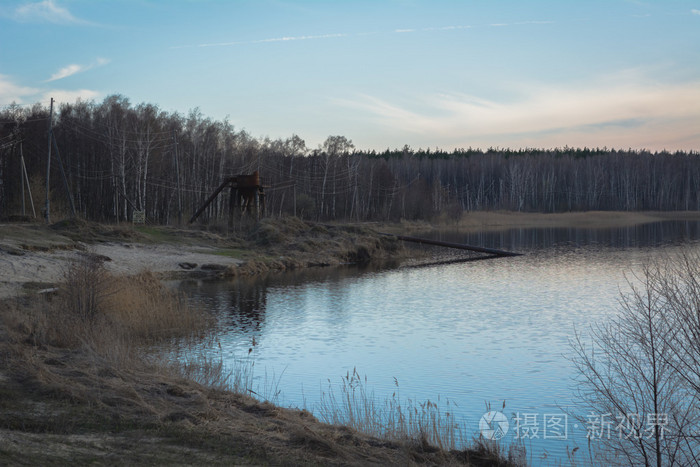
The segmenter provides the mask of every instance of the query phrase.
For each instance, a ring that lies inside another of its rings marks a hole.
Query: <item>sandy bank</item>
[[[42,288],[59,281],[69,263],[87,254],[99,255],[105,260],[104,264],[109,272],[115,274],[136,274],[144,270],[149,270],[159,275],[170,276],[180,273],[190,273],[213,274],[230,266],[239,266],[244,261],[215,254],[215,248],[199,247],[194,248],[180,245],[147,245],[135,243],[111,243],[66,245],[65,248],[46,251],[32,251],[10,246],[6,243],[0,243],[0,299],[19,293],[27,285],[37,288]]]

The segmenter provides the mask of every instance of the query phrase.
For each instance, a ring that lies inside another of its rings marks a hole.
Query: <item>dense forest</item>
[[[100,103],[79,101],[56,108],[52,120],[53,139],[49,139],[49,108],[37,104],[31,107],[12,105],[0,110],[0,219],[26,213],[32,217],[32,199],[38,219],[43,216],[49,144],[51,148],[50,185],[51,221],[69,216],[72,202],[77,214],[85,219],[108,222],[131,220],[134,210],[144,211],[149,222],[168,224],[185,221],[227,177],[259,171],[266,193],[266,215],[296,215],[311,219],[379,220],[430,219],[438,215],[457,218],[463,211],[504,209],[522,211],[553,212],[587,210],[700,210],[700,153],[577,148],[537,149],[456,149],[452,151],[404,148],[380,152],[357,150],[345,136],[329,136],[321,146],[311,149],[297,134],[285,139],[256,138],[224,121],[213,121],[194,109],[187,115],[165,112],[151,104],[132,105],[124,96],[112,95]],[[229,196],[219,196],[199,219],[208,222],[227,217]]]

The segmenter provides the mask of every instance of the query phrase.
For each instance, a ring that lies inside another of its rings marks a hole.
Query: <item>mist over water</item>
[[[615,229],[515,229],[486,233],[435,232],[432,238],[520,252],[524,256],[480,261],[444,262],[472,255],[436,248],[429,250],[440,264],[413,267],[409,265],[362,266],[310,270],[229,281],[184,281],[179,287],[216,314],[218,321],[216,335],[222,349],[209,349],[214,353],[221,352],[226,360],[252,358],[260,385],[274,378],[280,391],[279,404],[315,410],[322,392],[356,368],[379,399],[390,397],[398,389],[401,399],[441,401],[477,436],[480,419],[488,408],[501,411],[511,420],[511,428],[502,441],[515,442],[514,417],[528,414],[537,422],[538,436],[523,440],[533,465],[567,463],[566,450],[579,445],[578,460],[589,459],[585,429],[564,413],[574,409],[575,376],[569,342],[575,330],[585,333],[592,323],[602,322],[617,313],[619,296],[644,262],[654,256],[685,248],[698,248],[700,232],[699,222],[667,222]],[[545,436],[546,415],[560,415],[566,424],[565,436]]]

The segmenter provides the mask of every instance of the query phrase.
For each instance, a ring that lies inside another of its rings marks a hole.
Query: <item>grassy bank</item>
[[[102,258],[87,255],[66,269],[65,280],[54,294],[30,295],[3,302],[0,334],[0,463],[35,465],[48,464],[252,464],[295,465],[508,465],[484,444],[468,450],[448,450],[448,442],[423,429],[382,436],[339,424],[323,424],[307,411],[285,409],[253,399],[246,392],[246,384],[234,375],[224,374],[215,361],[185,366],[151,350],[172,339],[199,339],[207,334],[210,324],[208,314],[190,306],[179,296],[163,288],[153,274],[145,273],[129,277],[115,277],[106,272]],[[371,425],[372,412],[366,412],[364,424]]]

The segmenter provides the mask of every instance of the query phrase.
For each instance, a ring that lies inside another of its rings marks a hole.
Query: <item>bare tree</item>
[[[343,136],[329,136],[324,142],[322,147],[323,151],[322,156],[323,175],[321,193],[321,216],[323,213],[324,209],[329,209],[325,201],[327,192],[328,172],[332,165],[334,173],[332,179],[334,186],[332,191],[333,195],[331,204],[332,208],[330,213],[335,215],[336,193],[336,181],[335,172],[337,165],[337,159],[342,155],[347,155],[354,147],[352,141]]]
[[[628,281],[631,292],[621,295],[619,315],[608,322],[592,327],[590,344],[578,333],[573,341],[574,361],[579,373],[579,398],[584,411],[574,414],[587,428],[593,450],[606,462],[624,465],[700,465],[700,440],[696,434],[700,417],[698,381],[700,357],[697,338],[700,334],[700,290],[695,279],[700,271],[700,256],[685,253],[662,261],[658,260],[644,267],[640,276]]]

